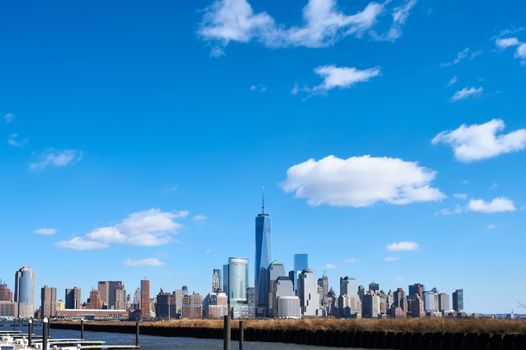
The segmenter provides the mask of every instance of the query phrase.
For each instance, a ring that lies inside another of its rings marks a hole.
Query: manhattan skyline
[[[100,280],[122,280],[131,292],[145,275],[151,280],[151,294],[183,286],[204,294],[210,289],[211,270],[222,267],[229,256],[249,258],[250,282],[254,281],[254,218],[260,211],[260,187],[265,186],[265,210],[272,218],[272,256],[291,270],[295,253],[309,253],[309,264],[319,278],[325,270],[333,287],[340,276],[351,276],[364,285],[377,280],[385,291],[418,282],[450,292],[464,288],[466,312],[500,313],[519,312],[518,302],[525,302],[526,282],[520,278],[524,264],[526,190],[522,180],[526,167],[526,108],[524,98],[526,38],[525,5],[511,0],[496,5],[484,2],[395,1],[385,4],[363,1],[298,1],[287,3],[237,0],[230,2],[203,0],[188,3],[154,2],[31,3],[30,7],[11,0],[0,3],[0,43],[5,50],[0,60],[0,151],[1,235],[3,254],[0,276],[13,290],[13,271],[30,265],[37,274],[37,288],[47,284],[60,291],[77,286],[87,293]],[[234,26],[224,11],[243,19],[246,26]],[[321,21],[317,27],[302,17],[309,13]],[[319,18],[333,18],[332,25]]]

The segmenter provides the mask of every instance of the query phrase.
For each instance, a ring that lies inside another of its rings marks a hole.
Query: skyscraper
[[[267,274],[267,269],[272,259],[271,250],[271,217],[265,212],[264,201],[264,195],[262,201],[262,211],[255,219],[255,241],[256,245],[255,260],[255,286],[257,301],[256,301],[258,308],[261,308],[265,314],[268,307],[267,302],[269,288]]]
[[[212,283],[212,292],[217,293],[219,293],[221,290],[221,273],[220,269],[215,269],[213,270]]]
[[[248,274],[248,259],[235,257],[230,257],[228,267],[228,293],[229,303],[232,304],[240,302],[247,302]]]
[[[460,312],[464,310],[463,299],[463,289],[458,289],[454,292],[453,293],[452,297],[453,301],[453,310],[457,312]]]
[[[146,278],[144,278],[141,282],[140,284],[141,296],[140,308],[141,312],[141,318],[149,318],[150,316],[150,281]]]
[[[439,311],[444,313],[448,311],[450,311],[449,299],[449,295],[446,293],[440,293],[439,296]]]
[[[108,308],[109,296],[109,281],[99,281],[98,284],[98,288],[99,294],[103,307],[104,308]]]
[[[90,296],[87,305],[88,309],[101,309],[102,307],[102,302],[101,300],[99,291],[96,289],[92,289],[90,292]]]
[[[304,253],[299,253],[301,254],[295,254],[294,257],[294,276],[295,277],[291,278],[294,284],[295,290],[297,290],[298,286],[298,282],[299,274],[304,270],[309,268],[308,259],[308,254]]]
[[[13,299],[13,294],[11,290],[7,285],[7,284],[0,282],[0,301],[12,301]]]
[[[30,267],[22,267],[16,272],[15,279],[15,291],[14,300],[18,305],[18,318],[29,318],[34,316],[35,306],[35,281],[36,277],[34,272],[32,271]]]
[[[77,287],[73,287],[75,288],[67,288],[65,291],[65,308],[68,309],[81,309],[82,304],[81,303],[81,289]]]
[[[302,310],[302,314],[306,316],[319,316],[320,298],[318,293],[318,289],[317,280],[314,273],[311,269],[306,269],[301,272],[299,277],[298,284],[298,295],[300,299],[300,305]]]
[[[340,295],[358,295],[358,287],[355,278],[350,278],[347,276],[340,278]]]
[[[47,317],[48,318],[56,316],[56,288],[48,287],[47,285],[41,288],[41,318]]]
[[[108,301],[107,303],[108,309],[125,309],[126,293],[122,281],[108,281]]]

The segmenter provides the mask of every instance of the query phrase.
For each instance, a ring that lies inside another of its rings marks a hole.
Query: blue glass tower
[[[271,217],[265,212],[264,203],[264,194],[262,200],[262,211],[255,219],[255,240],[256,244],[255,271],[255,286],[257,299],[258,313],[265,315],[267,311],[267,302],[269,289],[268,282],[268,268],[272,260],[271,251]]]

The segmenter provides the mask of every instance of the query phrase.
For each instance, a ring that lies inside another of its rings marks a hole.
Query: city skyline
[[[309,253],[309,266],[319,278],[325,271],[333,288],[341,276],[353,276],[365,286],[374,280],[387,290],[418,283],[449,292],[464,288],[466,312],[508,313],[526,301],[526,281],[520,278],[524,264],[526,191],[522,180],[526,167],[526,110],[524,97],[526,39],[525,4],[515,1],[496,4],[463,0],[452,3],[433,0],[394,0],[390,2],[319,0],[287,2],[253,0],[173,2],[57,2],[24,4],[9,0],[0,3],[0,43],[7,54],[0,56],[0,189],[2,261],[0,276],[14,290],[13,272],[26,265],[37,271],[37,286],[55,287],[60,297],[67,288],[80,287],[84,299],[100,281],[122,281],[131,295],[144,275],[151,280],[150,291],[175,290],[184,285],[200,293],[210,290],[210,270],[221,269],[229,257],[248,257],[250,285],[255,280],[254,218],[260,211],[260,188],[265,187],[265,210],[272,218],[272,257],[292,270],[294,254]],[[512,282],[515,286],[508,297],[484,293],[490,279],[498,290]],[[240,21],[230,21],[229,12]]]

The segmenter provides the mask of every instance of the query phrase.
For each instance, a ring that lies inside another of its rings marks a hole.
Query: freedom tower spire
[[[257,315],[266,316],[268,307],[267,302],[269,289],[267,277],[267,271],[271,261],[272,261],[271,248],[271,218],[265,211],[265,206],[264,187],[262,190],[262,204],[261,213],[256,216],[255,221],[255,240],[256,244],[255,263],[255,288],[257,301]]]

